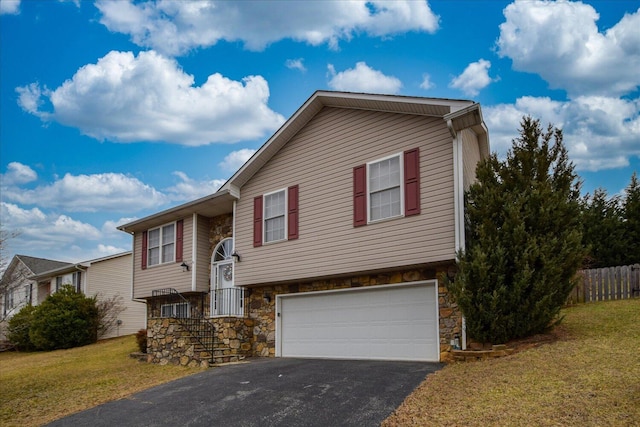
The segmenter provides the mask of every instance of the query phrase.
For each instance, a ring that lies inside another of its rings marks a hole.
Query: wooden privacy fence
[[[583,279],[570,294],[568,304],[587,302],[626,299],[636,297],[640,297],[640,264],[634,264],[634,265],[582,270],[578,273]]]

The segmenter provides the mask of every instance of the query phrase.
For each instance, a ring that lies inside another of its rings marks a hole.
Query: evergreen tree
[[[626,264],[628,239],[623,218],[624,211],[619,196],[608,197],[605,189],[595,189],[593,196],[587,194],[582,200],[583,245],[588,249],[588,255],[584,268],[598,268],[622,265]]]
[[[525,116],[521,123],[520,136],[514,141],[505,161],[500,161],[495,154],[479,164],[476,171],[477,181],[466,194],[467,246],[459,255],[459,272],[450,287],[466,319],[467,332],[471,338],[481,342],[501,343],[544,331],[552,324],[574,286],[575,273],[582,263],[584,255],[580,219],[579,183],[562,141],[562,131],[551,126],[544,132],[537,120]]]
[[[634,172],[631,178],[630,184],[626,187],[623,213],[624,219],[624,232],[627,241],[626,258],[624,264],[630,265],[631,264],[640,263],[640,184],[636,172]]]

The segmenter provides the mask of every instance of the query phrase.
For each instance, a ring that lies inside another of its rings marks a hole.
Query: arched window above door
[[[233,243],[233,238],[226,238],[219,243],[216,247],[213,254],[213,262],[222,261],[232,259]]]

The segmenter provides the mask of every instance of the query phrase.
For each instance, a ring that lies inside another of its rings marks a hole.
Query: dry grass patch
[[[579,305],[563,311],[566,317],[555,333],[557,339],[552,344],[526,345],[527,349],[505,358],[476,362],[451,364],[427,378],[383,424],[384,427],[401,426],[532,426],[640,426],[640,299]]]
[[[162,383],[201,371],[199,368],[189,368],[174,366],[161,366],[141,363],[129,357],[130,353],[136,351],[137,347],[134,336],[126,336],[79,348],[49,352],[28,353],[0,352],[0,426],[37,426],[76,412],[113,400],[125,397],[131,394]]]

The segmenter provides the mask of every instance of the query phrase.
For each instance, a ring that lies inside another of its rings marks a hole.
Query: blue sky
[[[321,2],[53,1],[0,1],[0,218],[3,230],[21,233],[7,242],[4,259],[17,253],[66,261],[87,260],[130,249],[131,238],[114,227],[214,192],[316,89],[478,100],[490,133],[491,149],[503,156],[517,132],[520,118],[526,113],[563,129],[567,148],[588,193],[601,186],[613,195],[621,192],[640,165],[640,1],[467,1]]]

